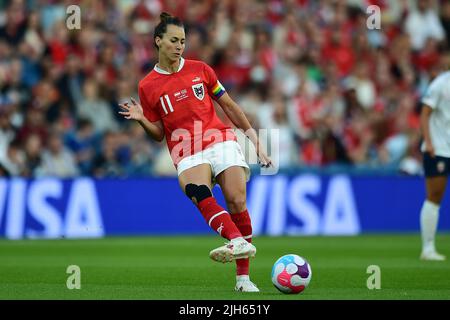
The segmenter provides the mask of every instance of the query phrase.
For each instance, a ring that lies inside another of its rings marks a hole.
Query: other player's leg
[[[440,205],[444,195],[448,179],[447,176],[432,176],[426,178],[426,185],[427,199],[425,200],[421,210],[421,215],[420,219],[421,225],[422,247],[421,260],[430,260],[441,261],[445,260],[445,257],[437,252],[435,246],[435,238],[439,217],[439,213]]]
[[[233,166],[228,168],[218,175],[216,179],[222,190],[232,219],[240,231],[245,240],[250,243],[252,242],[252,229],[251,220],[246,205],[246,176],[244,168],[239,166]],[[259,292],[259,290],[254,283],[250,281],[249,272],[249,258],[236,259],[236,284],[235,288],[237,291],[250,292]]]

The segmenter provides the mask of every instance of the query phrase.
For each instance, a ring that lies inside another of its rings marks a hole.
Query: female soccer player
[[[427,92],[422,100],[421,124],[424,140],[422,147],[424,168],[426,180],[426,190],[427,196],[422,207],[420,220],[421,224],[422,244],[421,260],[429,260],[442,261],[447,258],[437,252],[435,246],[435,236],[438,223],[440,205],[444,195],[450,170],[450,72],[445,72],[436,78],[430,85]]]
[[[225,262],[236,261],[237,273],[235,290],[246,292],[260,292],[255,284],[249,280],[249,257],[254,257],[257,249],[251,244],[252,234],[251,220],[246,207],[246,183],[249,177],[249,169],[233,131],[217,117],[211,98],[216,100],[235,126],[243,131],[256,147],[259,161],[262,166],[267,167],[272,165],[271,160],[266,154],[259,142],[257,135],[238,105],[232,100],[218,80],[213,69],[203,62],[183,59],[182,55],[185,47],[185,33],[183,23],[177,18],[163,12],[154,32],[154,44],[158,52],[158,61],[154,68],[139,84],[139,104],[133,98],[130,103],[120,104],[122,115],[127,119],[135,119],[154,140],[161,141],[165,138],[174,164],[177,169],[180,186],[189,199],[195,204],[210,227],[230,242],[225,245],[211,251],[210,256],[214,261]],[[218,204],[211,191],[215,183],[219,184],[226,200],[228,211]]]

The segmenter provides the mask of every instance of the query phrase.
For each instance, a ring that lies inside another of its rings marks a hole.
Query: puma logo
[[[221,233],[224,227],[222,222],[221,224],[217,230],[217,231],[221,237]]]

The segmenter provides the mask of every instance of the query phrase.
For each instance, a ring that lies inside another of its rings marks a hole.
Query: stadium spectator
[[[445,37],[445,33],[438,14],[434,8],[431,0],[417,0],[417,8],[415,8],[409,13],[405,23],[405,29],[411,39],[412,49],[415,50],[421,50],[425,47],[426,41],[430,38],[439,41],[443,41]]]
[[[121,164],[119,154],[119,148],[118,133],[110,131],[109,132],[105,132],[103,136],[101,148],[99,153],[97,153],[93,160],[92,169],[91,174],[96,177],[117,177],[124,176],[125,170],[124,166]]]
[[[42,153],[41,175],[46,176],[52,176],[64,178],[71,177],[78,175],[78,170],[74,156],[70,150],[64,146],[62,137],[58,132],[54,132],[49,135],[47,142],[47,147]]]
[[[16,135],[16,132],[11,123],[10,118],[9,109],[8,111],[6,107],[0,107],[0,159],[2,159],[6,157],[7,151],[9,145],[14,139]]]
[[[41,154],[43,145],[43,141],[40,135],[32,133],[26,137],[24,144],[25,144],[24,148],[25,154],[25,162],[24,169],[22,175],[26,177],[34,177],[41,176],[42,168],[41,169],[42,161],[42,156]]]
[[[5,154],[0,160],[0,164],[3,168],[4,175],[9,176],[13,176],[24,175],[25,171],[25,155],[22,149],[22,145],[15,140],[9,144]]]
[[[79,169],[81,173],[85,174],[89,174],[91,169],[93,159],[96,153],[97,141],[99,138],[99,136],[95,134],[94,128],[91,122],[86,119],[82,118],[78,120],[75,129],[67,133],[65,137],[65,143],[69,148],[75,155],[76,162]]]
[[[268,110],[261,109],[261,116],[259,120],[259,124],[261,128],[269,130],[276,129],[276,135],[269,134],[268,145],[278,151],[278,157],[277,161],[280,167],[285,168],[289,167],[291,165],[296,164],[296,160],[298,159],[298,152],[296,144],[294,132],[289,124],[287,111],[286,100],[282,95],[273,95],[268,103],[264,106]]]
[[[157,152],[156,145],[150,141],[145,133],[137,123],[133,123],[129,128],[124,143],[128,145],[130,154],[129,159],[127,174],[131,176],[150,175],[156,151]],[[170,174],[163,174],[166,175],[173,175],[174,166],[168,166],[170,169]],[[172,165],[170,159],[165,159],[166,164]],[[162,171],[157,173],[162,175]]]
[[[77,105],[77,113],[79,117],[82,117],[90,120],[93,125],[96,132],[101,133],[108,131],[114,131],[118,129],[118,125],[113,114],[113,108],[100,96],[99,87],[96,81],[92,79],[87,79],[84,84],[83,89],[83,96],[81,100]]]
[[[0,26],[0,39],[5,39],[11,46],[15,47],[19,45],[23,40],[25,35],[26,25],[26,18],[27,20],[25,9],[20,1],[11,1],[9,7],[7,7],[5,16],[5,24],[2,26]]]
[[[48,134],[48,125],[45,119],[44,111],[42,109],[35,107],[31,107],[33,108],[28,108],[25,114],[25,118],[24,123],[17,133],[17,138],[21,143],[25,143],[31,135],[37,135],[40,139],[40,141],[46,141]]]
[[[365,109],[369,109],[373,108],[375,104],[376,94],[376,90],[375,86],[373,82],[370,78],[370,73],[369,66],[364,62],[360,62],[356,64],[353,72],[350,76],[345,79],[345,85],[347,88],[351,88],[355,90],[356,98],[361,106]]]
[[[450,1],[448,0],[444,0],[442,1],[441,12],[441,23],[445,31],[446,35],[446,45],[449,46],[450,44]]]

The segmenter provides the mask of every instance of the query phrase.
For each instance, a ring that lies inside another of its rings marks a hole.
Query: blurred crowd
[[[335,165],[374,168],[390,168],[409,174],[421,174],[420,100],[431,80],[450,67],[450,0],[267,0],[75,0],[63,1],[41,0],[2,0],[0,4],[0,175],[34,177],[49,176],[68,177],[82,175],[101,177],[121,177],[175,174],[165,143],[152,142],[137,123],[120,118],[117,104],[137,95],[137,83],[153,68],[157,58],[153,45],[153,31],[163,10],[184,20],[187,36],[184,58],[203,60],[214,68],[222,84],[243,109],[255,128],[278,129],[279,164],[281,168],[304,166],[324,167]],[[68,30],[66,7],[74,4],[81,8],[81,29]],[[369,28],[376,17],[366,11],[371,4],[381,8],[380,28]],[[224,121],[229,122],[221,110],[217,109]]]

